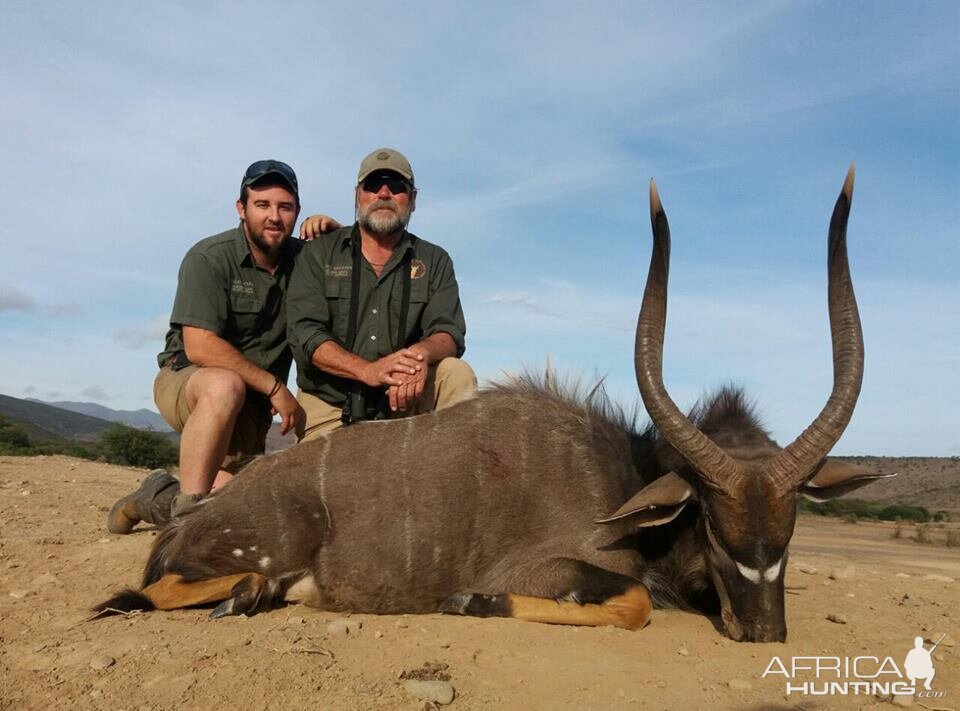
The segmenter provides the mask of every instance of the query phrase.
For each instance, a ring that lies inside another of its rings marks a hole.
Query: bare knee
[[[190,378],[187,388],[187,397],[192,401],[193,409],[199,408],[233,414],[237,414],[245,402],[246,394],[246,385],[241,377],[235,372],[221,368],[202,368]]]

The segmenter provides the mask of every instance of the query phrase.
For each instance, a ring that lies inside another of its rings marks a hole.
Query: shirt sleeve
[[[312,242],[304,247],[297,258],[290,280],[286,302],[288,343],[299,366],[311,365],[313,352],[324,342],[336,339],[332,329],[332,321],[329,304],[326,298],[325,278],[320,245]]]
[[[170,320],[172,324],[202,328],[222,337],[227,325],[229,308],[227,288],[222,275],[217,272],[204,255],[197,253],[188,253],[182,262],[179,273],[177,290]]]
[[[459,290],[454,271],[452,260],[444,250],[438,249],[438,257],[430,275],[430,297],[421,317],[423,339],[437,332],[445,332],[453,338],[457,348],[457,357],[461,357],[465,350],[465,338],[466,326],[459,295]]]

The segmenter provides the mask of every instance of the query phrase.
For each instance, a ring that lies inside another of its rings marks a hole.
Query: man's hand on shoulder
[[[304,241],[311,241],[323,234],[329,233],[341,228],[342,226],[335,218],[320,214],[307,217],[300,226],[300,239]]]
[[[270,398],[271,410],[272,415],[280,414],[281,418],[281,434],[285,435],[293,429],[302,429],[306,419],[306,413],[294,396],[285,384],[281,384],[276,393]]]

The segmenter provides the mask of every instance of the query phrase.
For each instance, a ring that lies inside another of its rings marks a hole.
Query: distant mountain
[[[40,442],[64,439],[82,442],[93,442],[98,440],[103,432],[115,424],[106,420],[73,412],[39,402],[15,398],[0,394],[0,413],[10,419],[23,424],[25,430],[32,440]]]
[[[111,422],[115,422],[142,429],[148,429],[160,432],[169,432],[173,430],[157,412],[144,408],[134,411],[122,410],[115,410],[96,403],[86,402],[58,401],[52,402],[28,398],[27,401],[45,404],[65,410],[94,417]]]
[[[894,477],[879,480],[852,493],[849,497],[885,503],[901,503],[926,506],[931,512],[941,510],[960,512],[960,457],[892,457],[847,456],[836,458],[868,467],[880,474],[898,474]]]

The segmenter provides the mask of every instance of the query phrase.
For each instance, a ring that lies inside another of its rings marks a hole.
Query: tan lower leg
[[[534,622],[589,626],[604,626],[609,625],[633,630],[641,628],[649,621],[652,605],[648,591],[643,585],[636,585],[620,595],[611,598],[600,604],[581,604],[570,601],[561,601],[511,594],[508,598],[513,618]]]
[[[305,430],[297,432],[298,441],[303,442],[315,440],[344,426],[341,420],[342,408],[334,407],[313,394],[298,390],[297,399],[306,414]]]
[[[446,408],[475,395],[477,390],[477,378],[471,367],[461,359],[450,357],[441,360],[429,368],[424,394],[416,406],[417,414]]]
[[[242,573],[211,579],[184,583],[182,576],[174,574],[166,574],[158,581],[144,588],[142,593],[148,597],[158,610],[171,610],[229,599],[232,595],[232,588],[239,582],[245,578],[253,576],[255,584],[263,585],[266,579],[261,575],[254,573]]]

